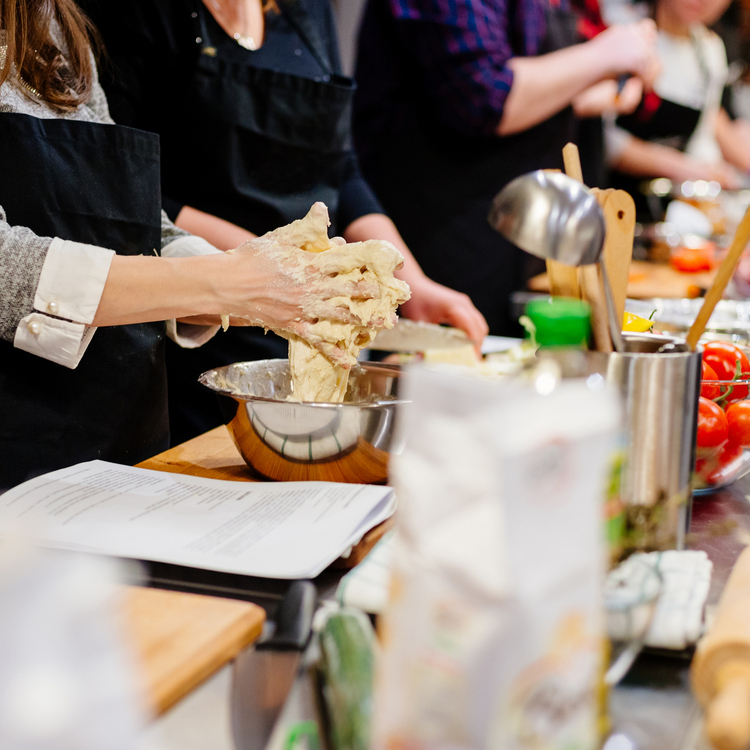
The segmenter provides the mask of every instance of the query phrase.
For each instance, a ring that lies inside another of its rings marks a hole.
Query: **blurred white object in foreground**
[[[627,640],[639,636],[644,625],[648,627],[644,640],[646,646],[657,648],[680,650],[695,644],[703,631],[705,605],[711,584],[712,563],[704,551],[682,550],[676,551],[638,553],[631,556],[607,577],[608,590],[626,591],[635,588],[646,606],[637,606],[622,612],[612,611],[608,613],[607,627],[609,637],[615,640]],[[644,582],[643,570],[651,567],[657,571],[662,581],[653,616],[646,618],[651,622],[645,622],[650,582]]]
[[[0,747],[4,750],[130,750],[143,720],[135,695],[135,685],[123,646],[118,617],[120,613],[118,594],[115,581],[121,571],[115,562],[78,554],[41,551],[20,543],[5,541],[0,545],[0,676]]]
[[[597,689],[601,676],[603,548],[603,491],[620,421],[619,402],[607,389],[590,390],[583,381],[561,381],[548,388],[495,383],[418,369],[406,373],[405,397],[413,402],[399,414],[406,449],[392,461],[392,478],[399,500],[391,599],[383,621],[384,652],[375,685],[374,748],[529,748],[594,750],[597,746]]]

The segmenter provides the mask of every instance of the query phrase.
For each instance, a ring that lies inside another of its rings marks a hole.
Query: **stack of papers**
[[[319,482],[251,483],[216,480],[135,468],[95,460],[40,476],[0,495],[0,537],[28,530],[47,546],[261,577],[296,579],[316,576],[354,544],[371,528],[391,516],[395,509],[395,495],[390,487]]]

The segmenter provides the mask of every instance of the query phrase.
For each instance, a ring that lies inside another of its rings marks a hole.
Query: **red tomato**
[[[740,372],[750,376],[750,362],[742,350],[731,342],[725,341],[712,341],[704,344],[703,361],[710,366],[721,380],[731,380],[735,378],[737,361],[740,361]]]
[[[728,438],[728,425],[727,418],[722,407],[710,400],[699,396],[698,416],[697,445],[699,449],[705,449],[716,448],[722,445]]]
[[[745,379],[750,378],[750,362],[742,350],[731,342],[723,341],[711,341],[704,345],[703,361],[712,368],[720,380],[734,381],[737,371],[737,362],[740,366],[740,374],[738,379]],[[742,385],[722,388],[722,395],[729,392],[728,403],[739,401],[747,397],[748,393],[748,386]]]
[[[701,385],[701,396],[708,399],[713,400],[720,397],[720,388],[718,385],[708,384]],[[719,379],[712,367],[704,361],[702,363],[702,380],[717,380]]]
[[[727,409],[726,414],[728,424],[730,440],[742,446],[750,446],[750,401],[744,400],[733,404]]]
[[[711,270],[712,266],[713,252],[708,248],[699,248],[679,247],[672,251],[670,258],[670,264],[678,271],[685,273],[694,273]]]

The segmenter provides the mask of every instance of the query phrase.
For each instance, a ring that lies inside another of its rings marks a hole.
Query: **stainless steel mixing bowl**
[[[358,483],[379,483],[387,481],[389,456],[399,448],[394,441],[394,425],[396,408],[405,401],[398,400],[399,366],[378,363],[361,363],[352,369],[344,404],[288,402],[291,385],[288,360],[263,360],[255,362],[243,362],[207,371],[198,379],[217,394],[225,421],[234,442],[249,467],[263,478],[285,481],[318,480]]]

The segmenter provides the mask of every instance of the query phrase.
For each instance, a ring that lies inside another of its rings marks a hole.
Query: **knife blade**
[[[316,604],[316,589],[311,581],[302,580],[293,582],[279,606],[274,619],[275,627],[269,636],[264,636],[254,647],[240,654],[234,663],[231,702],[232,733],[237,750],[263,750],[271,735],[274,725],[296,676],[300,659],[310,637],[312,620]]]
[[[465,333],[458,329],[400,318],[394,329],[382,329],[368,346],[371,350],[402,352],[415,352],[438,348],[443,349],[471,346],[472,343]]]

